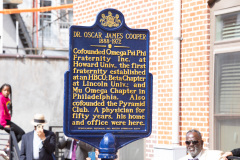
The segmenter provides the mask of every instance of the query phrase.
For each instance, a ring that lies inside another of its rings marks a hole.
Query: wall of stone
[[[64,74],[68,69],[68,61],[67,57],[57,58],[44,58],[40,56],[27,56],[24,58],[19,58],[15,55],[9,56],[0,55],[0,86],[4,83],[8,83],[12,86],[12,90],[13,112],[12,121],[20,126],[27,132],[33,130],[33,126],[30,123],[35,113],[42,113],[48,121],[48,123],[45,128],[48,128],[49,125],[54,126],[63,126],[63,110],[64,78]]]

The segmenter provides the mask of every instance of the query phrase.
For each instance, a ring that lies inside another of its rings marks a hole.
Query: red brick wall
[[[172,33],[173,27],[173,0],[149,1],[151,0],[118,0],[120,1],[92,0],[85,1],[81,0],[74,0],[74,21],[75,25],[85,25],[90,23],[94,24],[97,13],[106,8],[115,8],[123,13],[127,26],[131,28],[150,29],[150,71],[153,75],[154,79],[153,88],[153,120],[152,133],[150,137],[146,139],[146,160],[152,160],[154,155],[153,150],[154,145],[161,144],[172,144],[172,76],[173,43],[172,41],[173,37]],[[203,134],[204,141],[208,143],[209,135],[209,60],[210,48],[209,50],[210,36],[209,8],[207,5],[207,0],[182,0],[182,16],[181,23],[183,39],[181,45],[181,60],[180,111],[180,135],[181,145],[184,145],[186,131],[193,128],[199,129]]]
[[[205,146],[208,147],[209,137],[209,74],[210,52],[210,11],[206,0],[182,0],[182,34],[183,40],[181,44],[181,111],[180,115],[181,125],[181,141],[185,141],[185,135],[186,131],[192,128],[195,128],[201,131],[203,138],[205,142]]]

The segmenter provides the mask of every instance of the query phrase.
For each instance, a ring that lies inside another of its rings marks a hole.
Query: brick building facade
[[[153,75],[153,118],[152,133],[150,137],[146,138],[144,143],[145,153],[144,158],[147,160],[157,159],[155,153],[157,146],[171,146],[173,142],[173,126],[177,125],[179,129],[178,137],[179,141],[178,146],[185,146],[185,135],[188,130],[193,128],[197,129],[202,133],[205,144],[204,147],[212,149],[224,149],[216,147],[217,143],[215,137],[221,139],[221,135],[218,135],[215,127],[217,119],[215,115],[214,103],[216,98],[214,94],[214,56],[210,54],[215,53],[213,49],[215,40],[214,31],[214,12],[214,7],[218,10],[224,9],[224,0],[219,1],[214,3],[214,0],[209,1],[205,0],[181,0],[180,11],[181,11],[180,22],[181,36],[176,38],[180,38],[180,72],[179,77],[180,81],[179,86],[179,124],[173,124],[173,107],[173,82],[174,78],[173,65],[174,65],[173,58],[175,53],[173,49],[173,40],[175,36],[173,33],[174,27],[174,9],[176,0],[163,0],[159,1],[155,0],[121,0],[117,1],[109,0],[91,0],[87,1],[79,0],[75,0],[73,9],[74,25],[88,25],[94,23],[97,13],[106,8],[114,8],[122,12],[125,18],[125,21],[128,27],[133,28],[149,29],[150,33],[150,71]],[[234,7],[240,3],[235,0],[232,5],[227,7]]]

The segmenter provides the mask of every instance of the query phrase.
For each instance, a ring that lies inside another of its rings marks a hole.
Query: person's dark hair
[[[189,130],[186,134],[186,136],[190,133],[194,132],[198,134],[200,138],[201,139],[202,139],[202,135],[201,134],[198,130],[194,129]]]
[[[6,86],[10,88],[10,94],[12,94],[12,92],[11,85],[10,85],[6,83],[2,85],[0,89],[0,92],[2,92],[3,88]]]
[[[4,83],[6,84],[3,84],[0,88],[0,92],[2,92],[2,91],[5,86],[9,87],[10,91],[10,98],[11,102],[7,107],[9,110],[12,117],[12,111],[13,113],[12,108],[12,89],[10,84]]]

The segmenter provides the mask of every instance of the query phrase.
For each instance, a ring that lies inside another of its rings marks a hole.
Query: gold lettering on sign
[[[147,33],[141,32],[134,32],[120,30],[116,32],[112,31],[106,32],[102,30],[87,29],[72,32],[72,38],[78,40],[74,43],[82,44],[78,47],[76,46],[72,46],[71,56],[71,82],[71,110],[72,126],[79,130],[141,130],[145,128],[147,117],[148,108],[147,103],[148,98],[147,91],[148,84],[147,79],[147,72],[149,69],[146,62],[148,61],[147,56],[148,51],[146,46],[144,46],[149,38]],[[107,14],[101,14],[100,21],[102,26],[111,28],[114,27],[119,27],[122,23],[118,14],[108,11]],[[136,46],[131,46],[132,42],[138,45]]]

